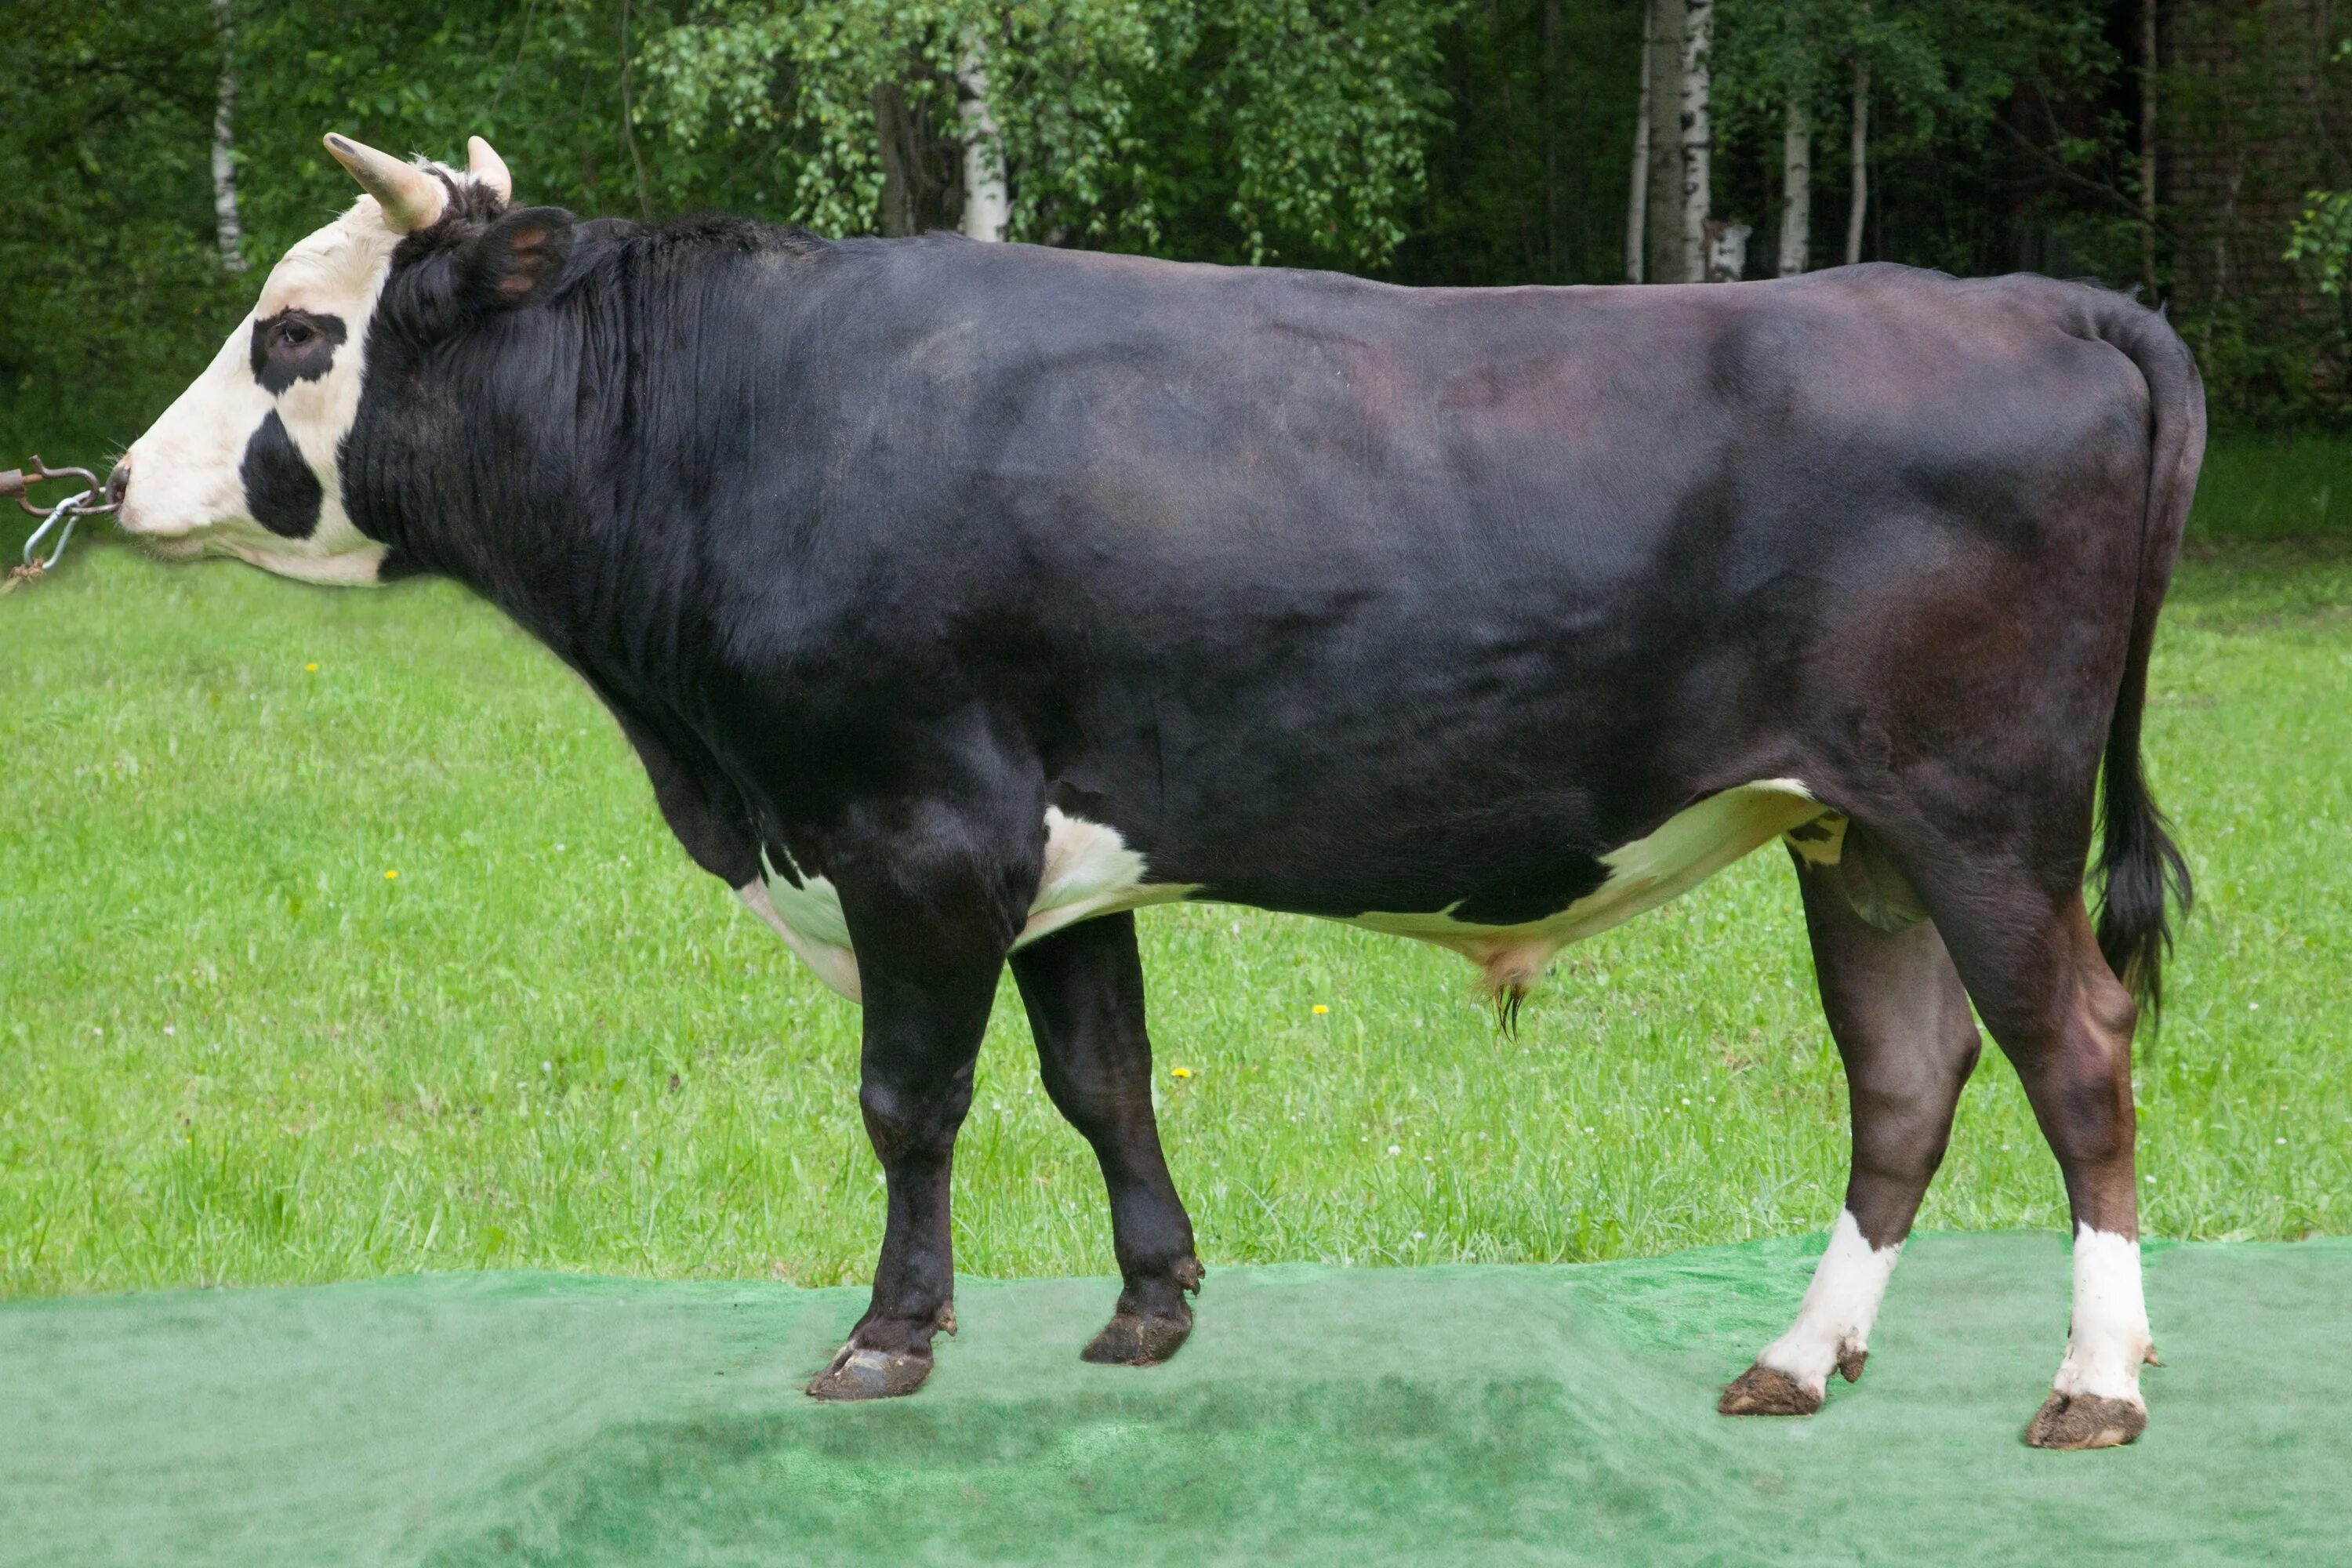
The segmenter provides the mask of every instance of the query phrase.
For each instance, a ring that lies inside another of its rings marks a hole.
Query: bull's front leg
[[[1081,1353],[1089,1363],[1150,1365],[1172,1356],[1189,1336],[1193,1317],[1185,1294],[1199,1291],[1202,1276],[1192,1227],[1165,1163],[1151,1102],[1151,1048],[1146,1029],[1144,981],[1132,913],[1118,913],[1083,922],[1042,940],[1015,955],[1012,964],[1031,1021],[1045,1086],[1052,1100],[1097,1152],[1110,1199],[1114,1251],[1124,1280],[1115,1316]]]
[[[971,1102],[974,1065],[1003,963],[1028,902],[1019,869],[951,847],[971,836],[935,825],[907,836],[930,850],[859,858],[837,873],[837,884],[863,977],[864,1005],[860,1103],[868,1137],[881,1163],[887,1187],[886,1227],[868,1309],[831,1363],[807,1388],[824,1399],[866,1399],[911,1394],[930,1373],[934,1333],[954,1328],[950,1194],[953,1142]]]

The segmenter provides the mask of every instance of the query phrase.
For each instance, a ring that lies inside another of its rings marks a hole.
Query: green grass
[[[2189,530],[2192,539],[2210,540],[2352,534],[2352,436],[2305,432],[2273,434],[2230,433],[2210,442]]]
[[[626,747],[595,701],[546,654],[446,584],[373,594],[306,589],[229,564],[171,570],[100,545],[0,610],[0,1295],[340,1277],[490,1265],[828,1283],[863,1277],[879,1237],[879,1180],[855,1109],[856,1019],[670,842]],[[1672,906],[1569,952],[1512,1040],[1498,1036],[1456,958],[1332,925],[1212,907],[1144,913],[1166,1142],[1210,1262],[1588,1259],[1822,1227],[1834,1212],[1845,1168],[1843,1089],[1815,998],[1790,873],[1767,852]],[[2172,970],[2166,1029],[2142,1043],[2137,1078],[2148,1227],[2161,1236],[2273,1237],[2352,1229],[2352,547],[2242,543],[2191,549],[2158,647],[2148,746],[2204,895]],[[988,1041],[956,1171],[960,1264],[992,1277],[1108,1270],[1108,1225],[1092,1160],[1039,1092],[1024,1021],[1008,989]],[[2061,1226],[2061,1188],[2010,1069],[1989,1055],[1923,1223],[1945,1227]]]

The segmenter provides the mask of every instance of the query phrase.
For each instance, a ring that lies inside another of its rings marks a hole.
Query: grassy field
[[[230,564],[169,570],[101,545],[0,608],[0,1295],[339,1277],[491,1265],[834,1282],[863,1276],[879,1237],[880,1184],[855,1110],[856,1017],[673,846],[611,721],[551,658],[446,584],[373,594],[302,589]],[[1825,1226],[1844,1174],[1843,1089],[1814,996],[1792,879],[1777,851],[1757,856],[1677,904],[1571,952],[1505,1039],[1451,955],[1336,926],[1210,907],[1144,914],[1167,1142],[1209,1262],[1598,1258]],[[2159,644],[2148,744],[2204,895],[2171,973],[2166,1028],[2142,1043],[2137,1078],[2148,1228],[2161,1236],[2276,1237],[2352,1227],[2352,546],[2255,542],[2288,502],[2326,517],[2352,499],[2352,467],[2335,446],[2305,444],[2334,459],[2223,453],[2191,550]],[[983,1276],[1108,1271],[1108,1226],[1092,1160],[1039,1092],[1021,1008],[1005,992],[956,1168],[960,1263]],[[1949,1228],[2063,1225],[2056,1173],[2006,1064],[1987,1057],[1923,1223]]]

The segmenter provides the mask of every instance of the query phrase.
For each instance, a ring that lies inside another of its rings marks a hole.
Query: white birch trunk
[[[1786,110],[1783,159],[1784,192],[1780,220],[1777,273],[1784,278],[1808,271],[1811,210],[1811,131],[1806,87],[1801,84],[1790,89]]]
[[[234,162],[234,110],[237,87],[233,51],[233,17],[230,0],[212,0],[219,38],[220,58],[210,159],[218,253],[224,268],[234,273],[246,270],[247,264],[241,251],[241,227]]]
[[[1009,231],[1010,202],[999,131],[989,106],[985,52],[976,41],[966,49],[956,76],[962,90],[959,109],[963,132],[964,203],[960,228],[971,238],[992,242],[1004,241]]]
[[[1626,280],[1636,285],[1644,281],[1644,248],[1646,241],[1646,213],[1650,170],[1651,142],[1652,47],[1645,29],[1641,53],[1637,116],[1628,204],[1624,259]]]
[[[1868,195],[1867,160],[1871,72],[1867,60],[1857,59],[1854,66],[1850,156],[1851,160],[1851,195],[1844,258],[1849,266],[1861,260]]]
[[[1680,231],[1684,280],[1697,281],[1706,277],[1707,221],[1711,206],[1711,130],[1709,108],[1711,79],[1711,21],[1715,0],[1685,0],[1680,91],[1682,193]]]

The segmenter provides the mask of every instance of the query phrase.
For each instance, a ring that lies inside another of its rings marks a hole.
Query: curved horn
[[[502,200],[511,201],[513,192],[511,176],[506,163],[485,139],[478,135],[468,138],[468,172],[479,184],[491,191]]]
[[[340,135],[330,133],[323,139],[328,151],[380,205],[387,224],[395,233],[406,233],[428,226],[440,216],[447,197],[444,185],[424,170]]]

